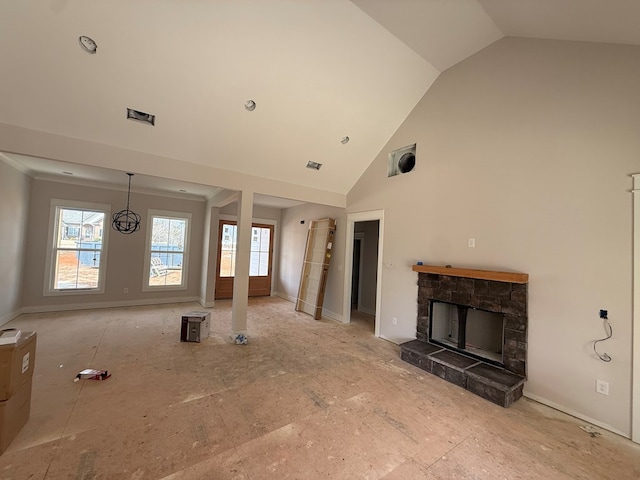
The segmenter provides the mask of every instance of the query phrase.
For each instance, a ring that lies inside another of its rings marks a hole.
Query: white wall
[[[323,305],[323,316],[342,321],[343,278],[346,219],[345,209],[313,204],[306,204],[282,210],[278,277],[276,283],[276,294],[293,302],[297,298],[301,272],[308,230],[310,221],[325,218],[336,218],[336,231]],[[301,224],[302,219],[305,223]]]
[[[632,222],[631,173],[637,172],[640,156],[640,47],[526,39],[504,38],[442,74],[350,192],[347,199],[347,212],[385,209],[381,321],[381,335],[399,342],[415,338],[417,275],[410,268],[417,260],[430,264],[529,272],[529,364],[526,394],[626,435],[630,433],[631,387]],[[413,173],[387,178],[387,152],[417,141],[417,164]],[[597,312],[608,309],[615,336],[600,346],[614,358],[611,363],[603,363],[593,353],[591,341],[606,336]],[[595,379],[609,381],[610,396],[595,394]],[[468,248],[467,239],[476,238],[476,248]],[[391,316],[399,317],[398,326],[391,325]]]
[[[0,282],[0,325],[4,324],[20,314],[22,305],[22,293],[23,267],[26,253],[27,235],[27,226],[29,207],[29,201],[32,185],[31,178],[19,171],[0,159],[0,245],[2,249],[0,256],[0,272],[2,272],[2,282]]]
[[[112,214],[126,206],[126,191],[69,184],[35,179],[33,183],[28,231],[27,258],[25,265],[23,308],[28,311],[160,303],[179,301],[194,301],[200,299],[200,292],[205,216],[205,202],[131,192],[131,209],[142,216],[141,230],[129,235],[124,235],[112,230],[109,235],[106,270],[105,294],[50,296],[43,296],[44,273],[46,258],[50,205],[51,198],[110,204]],[[144,262],[147,231],[147,209],[163,210],[192,213],[187,290],[142,292],[143,279],[145,275]],[[128,294],[123,294],[124,288],[128,288]]]

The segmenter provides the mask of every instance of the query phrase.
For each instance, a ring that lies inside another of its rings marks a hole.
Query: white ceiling
[[[345,195],[442,71],[505,36],[515,36],[632,44],[640,45],[640,0],[221,0],[215,1],[193,0],[0,0],[0,123],[81,140],[267,178]],[[72,171],[74,180],[126,185],[125,172],[60,162],[54,163],[6,153],[34,176],[61,176],[63,171]],[[226,185],[192,185],[140,174],[133,183],[139,188],[211,196]],[[126,106],[157,115],[156,127],[144,125],[125,119]],[[95,56],[83,52],[78,43],[78,35],[90,35],[99,45]],[[304,168],[309,159],[324,164],[318,172]],[[256,100],[257,109],[250,113],[242,107],[247,99]],[[346,134],[352,140],[345,146],[339,140]]]

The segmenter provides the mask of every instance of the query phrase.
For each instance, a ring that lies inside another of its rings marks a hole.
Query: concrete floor
[[[211,337],[203,343],[179,343],[179,318],[185,312],[202,309],[195,304],[22,315],[8,325],[39,332],[30,420],[0,459],[0,479],[208,479],[417,479],[438,480],[461,479],[640,479],[640,446],[604,430],[594,438],[579,428],[583,422],[524,398],[506,410],[399,360],[399,347],[374,337],[372,320],[360,315],[349,326],[296,313],[291,303],[275,298],[250,300],[248,325],[251,342],[245,346],[230,345],[224,339],[229,330],[231,301],[219,301],[213,311]],[[110,370],[112,376],[109,380],[72,382],[77,372],[88,367]]]

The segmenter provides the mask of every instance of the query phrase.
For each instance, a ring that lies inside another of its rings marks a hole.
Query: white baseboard
[[[338,314],[327,309],[323,307],[322,313],[322,317],[344,323],[344,319],[342,315]],[[292,297],[286,294],[279,292],[274,292],[274,295],[294,303],[298,302],[296,297]]]
[[[1,326],[7,323],[16,318],[23,313],[22,309],[18,309],[18,310],[11,312],[9,312],[1,316],[0,317],[0,326]]]
[[[274,292],[273,295],[291,302],[292,303],[296,303],[297,299],[296,297],[293,297],[281,292]]]
[[[213,308],[215,305],[215,301],[210,301],[208,302],[203,299],[204,298],[200,298],[199,297],[198,302],[203,308]]]
[[[564,413],[602,428],[616,434],[626,438],[630,438],[630,434],[621,431],[603,422],[591,418],[557,403],[531,393],[524,391],[523,395],[530,399]]]
[[[342,315],[336,313],[323,307],[322,312],[322,318],[326,318],[343,323],[344,323],[344,319]]]
[[[376,312],[375,309],[372,309],[364,307],[358,307],[358,311],[375,317],[376,316]]]
[[[123,307],[168,304],[175,303],[188,303],[195,302],[199,303],[199,297],[178,297],[176,298],[148,299],[128,301],[100,302],[96,302],[77,304],[52,305],[24,307],[22,309],[22,313],[35,313],[80,310]]]

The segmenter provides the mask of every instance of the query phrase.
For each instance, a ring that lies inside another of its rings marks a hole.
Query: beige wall
[[[28,231],[29,239],[25,272],[23,303],[25,311],[34,311],[51,309],[122,305],[196,300],[200,298],[201,262],[203,250],[203,237],[205,202],[149,195],[131,192],[131,209],[142,216],[141,230],[127,236],[110,230],[107,257],[105,290],[104,294],[58,296],[43,296],[44,273],[51,198],[111,204],[112,214],[126,206],[126,191],[82,186],[34,179],[32,192]],[[154,292],[142,292],[147,227],[147,213],[149,209],[192,213],[187,290]],[[124,288],[128,288],[129,294],[123,294]]]
[[[280,244],[279,252],[280,266],[276,283],[276,294],[293,302],[297,298],[301,272],[310,220],[316,220],[324,218],[336,218],[336,231],[323,305],[323,316],[342,321],[342,306],[344,277],[344,255],[346,220],[345,210],[341,208],[310,204],[306,204],[282,210]],[[304,224],[299,223],[304,220]]]
[[[381,321],[381,334],[399,343],[415,337],[417,280],[410,268],[416,261],[439,265],[529,272],[529,369],[525,392],[530,396],[627,435],[630,431],[631,387],[632,225],[631,173],[637,172],[640,159],[640,47],[505,38],[442,74],[347,196],[347,212],[385,209]],[[417,164],[413,173],[387,178],[387,152],[417,141]],[[611,364],[600,361],[592,351],[593,340],[606,336],[598,309],[608,309],[615,334],[599,347],[613,357]],[[609,381],[610,396],[595,394],[595,379]],[[467,248],[468,238],[476,238],[476,248]],[[391,325],[391,316],[398,317],[398,326]]]
[[[0,243],[2,250],[0,257],[0,272],[2,272],[2,282],[0,282],[0,325],[9,321],[21,313],[22,301],[22,287],[23,269],[27,240],[27,223],[29,208],[29,201],[31,190],[31,178],[25,175],[0,159],[0,192],[2,192],[2,199],[0,203]]]

